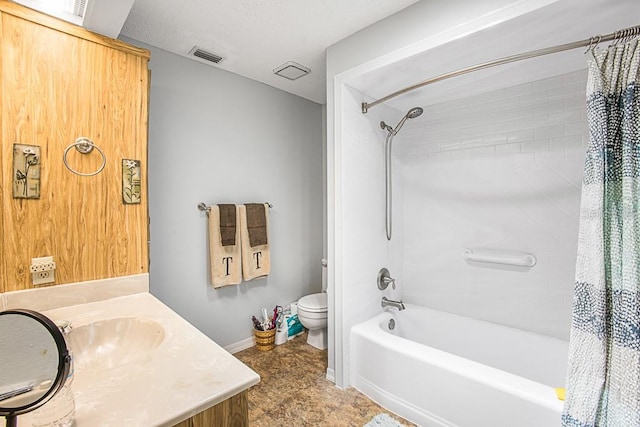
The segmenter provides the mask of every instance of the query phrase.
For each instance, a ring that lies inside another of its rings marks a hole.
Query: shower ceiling
[[[598,34],[610,33],[623,28],[640,25],[640,8],[637,0],[562,0],[531,13],[473,34],[349,80],[348,84],[373,98],[377,99],[426,79],[488,61],[527,51],[590,38]],[[577,49],[475,72],[436,83],[400,96],[385,103],[401,112],[417,105],[425,106],[530,82],[586,68],[584,53],[586,49]]]

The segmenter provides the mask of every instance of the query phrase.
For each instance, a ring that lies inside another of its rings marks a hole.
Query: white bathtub
[[[557,399],[554,388],[564,386],[568,348],[567,341],[412,305],[408,305],[404,311],[390,310],[353,327],[351,331],[351,384],[356,388],[386,408],[421,426],[496,427],[556,427],[560,425],[563,402]],[[396,328],[389,330],[388,323],[393,318]]]

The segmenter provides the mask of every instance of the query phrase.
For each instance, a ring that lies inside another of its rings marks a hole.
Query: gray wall
[[[295,301],[305,294],[321,291],[322,226],[322,109],[320,105],[262,84],[135,41],[129,42],[151,49],[151,80],[149,146],[149,199],[151,222],[151,248],[150,287],[153,294],[223,347],[232,345],[252,336],[251,315],[258,315],[262,306],[269,309]],[[197,204],[260,202],[273,203],[270,215],[271,273],[269,277],[215,290],[210,284],[206,214],[197,210]]]

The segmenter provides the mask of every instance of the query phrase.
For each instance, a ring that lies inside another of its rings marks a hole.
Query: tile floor
[[[403,425],[414,426],[409,422],[387,411],[354,389],[341,390],[325,378],[327,363],[327,350],[322,351],[306,344],[306,335],[302,335],[267,352],[262,352],[253,347],[239,352],[234,355],[260,375],[261,382],[249,390],[249,418],[251,427],[298,426],[362,427],[379,413],[388,413]]]

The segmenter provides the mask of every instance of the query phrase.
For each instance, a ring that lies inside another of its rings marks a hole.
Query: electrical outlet
[[[32,274],[33,285],[40,285],[55,282],[55,270],[56,266],[54,260],[53,262],[53,257],[49,256],[50,257],[33,258],[31,263],[30,270]]]

